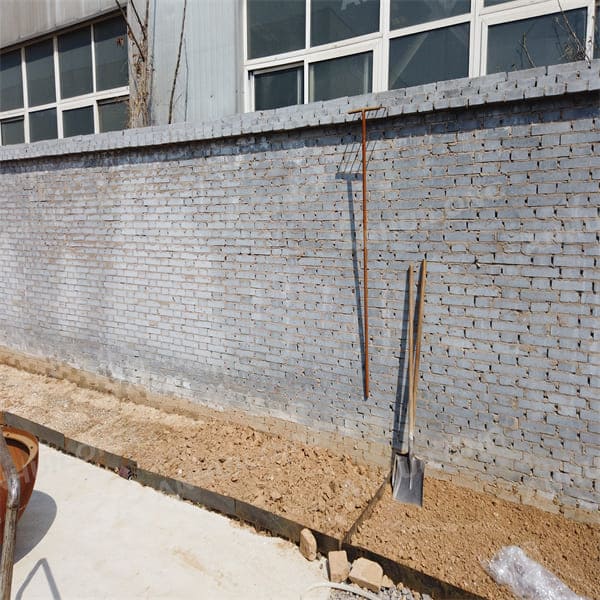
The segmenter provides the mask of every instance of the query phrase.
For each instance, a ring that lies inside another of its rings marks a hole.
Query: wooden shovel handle
[[[416,404],[419,376],[422,330],[425,294],[427,267],[427,263],[425,259],[422,260],[419,287],[419,296],[417,318],[417,327],[415,336],[415,340],[413,379],[413,389],[414,405],[416,410]]]
[[[415,418],[414,393],[414,382],[413,384],[414,372],[413,333],[414,311],[413,289],[414,285],[414,268],[412,262],[409,266],[408,277],[408,330],[407,334],[408,366],[408,434],[408,450],[411,451],[414,434]]]

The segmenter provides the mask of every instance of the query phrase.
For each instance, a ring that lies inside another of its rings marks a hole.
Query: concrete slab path
[[[125,480],[111,472],[40,445],[40,466],[35,489],[28,507],[19,524],[12,598],[25,600],[37,598],[58,600],[158,598],[181,599],[298,599],[303,591],[312,584],[326,580],[323,565],[305,560],[294,545],[280,539],[263,536],[227,518]],[[327,589],[310,593],[310,598],[328,598]]]

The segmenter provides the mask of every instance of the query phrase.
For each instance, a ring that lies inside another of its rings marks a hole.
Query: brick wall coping
[[[82,136],[0,147],[0,162],[67,155],[150,147],[199,141],[207,141],[228,137],[261,134],[343,123],[356,119],[358,115],[349,115],[348,111],[359,107],[380,105],[385,108],[376,113],[370,113],[370,118],[381,118],[471,107],[600,90],[600,58],[589,62],[584,61],[518,71],[498,73],[481,77],[456,79],[396,90],[313,103],[272,110],[238,114],[216,120],[199,123],[181,123]]]

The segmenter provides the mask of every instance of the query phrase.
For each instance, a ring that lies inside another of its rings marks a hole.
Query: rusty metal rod
[[[4,479],[7,489],[6,508],[0,565],[0,596],[2,600],[10,600],[11,592],[16,536],[16,528],[20,499],[20,482],[18,474],[5,440],[3,432],[0,428],[0,466],[4,475]]]
[[[348,114],[361,114],[362,146],[362,188],[363,236],[363,281],[364,315],[363,319],[364,327],[363,343],[365,382],[365,386],[364,390],[365,398],[369,398],[370,390],[369,357],[369,325],[368,308],[369,304],[368,299],[368,219],[367,202],[368,198],[367,183],[367,145],[366,112],[381,110],[382,106],[372,106],[348,111]]]

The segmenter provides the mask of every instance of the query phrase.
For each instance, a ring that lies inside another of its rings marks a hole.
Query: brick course
[[[326,434],[343,435],[369,445],[368,458],[386,462],[391,443],[402,444],[405,397],[406,272],[409,262],[429,261],[417,427],[418,453],[449,477],[459,473],[511,495],[569,510],[599,510],[600,295],[599,291],[600,153],[600,60],[419,87],[235,117],[198,125],[161,127],[0,148],[0,344],[31,354],[61,360],[79,368],[209,404],[287,420]],[[371,398],[362,396],[362,239],[359,125],[346,110],[376,102],[386,107],[369,123],[369,202]]]

